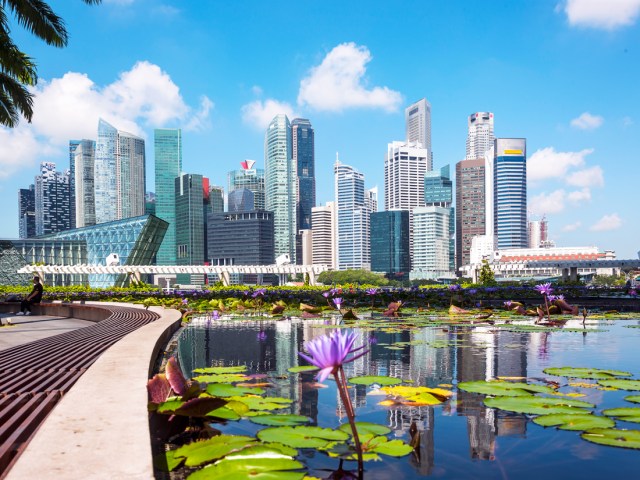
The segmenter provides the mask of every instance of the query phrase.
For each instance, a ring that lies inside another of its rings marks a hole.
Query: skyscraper
[[[36,235],[35,218],[35,185],[31,184],[28,189],[20,189],[19,192],[18,202],[19,214],[19,238],[24,239],[33,237]]]
[[[96,224],[143,215],[145,211],[145,147],[144,140],[131,134],[119,130],[100,118],[98,128],[98,138],[96,144],[95,171],[94,179]]]
[[[492,148],[494,140],[494,117],[492,112],[479,112],[471,114],[468,118],[468,134],[466,144],[466,160],[480,158],[484,158],[487,151]]]
[[[254,204],[256,209],[265,210],[265,174],[264,169],[254,169],[255,160],[246,160],[241,163],[242,169],[228,172],[228,192],[241,188],[246,188],[254,193]]]
[[[70,194],[69,190],[70,178],[70,171],[66,170],[62,173],[55,171],[56,163],[44,162],[41,165],[41,174],[35,178],[35,221],[36,235],[42,235],[55,233],[70,229]]]
[[[292,148],[291,125],[286,115],[278,114],[270,123],[265,134],[265,196],[266,210],[273,211],[275,236],[275,257],[288,254],[292,264],[295,263],[296,255],[296,192],[297,178],[296,167],[292,157]]]
[[[162,244],[156,256],[156,265],[177,265],[176,228],[176,178],[180,176],[182,169],[182,145],[180,129],[154,129],[155,178],[155,215],[168,223],[169,225]]]
[[[201,265],[205,262],[204,233],[203,192],[203,176],[196,174],[190,174],[182,173],[175,181],[176,229],[177,265]],[[178,274],[177,283],[198,284],[204,284],[204,275],[182,275]]]
[[[371,271],[384,273],[389,278],[395,280],[402,280],[408,277],[411,268],[409,250],[409,212],[401,209],[381,212],[372,212],[370,216]]]
[[[224,206],[224,188],[221,186],[213,185],[209,186],[207,180],[209,203],[209,213],[221,213],[225,211]]]
[[[425,206],[435,206],[449,209],[449,231],[448,235],[449,243],[449,270],[453,273],[455,269],[455,223],[454,214],[452,206],[453,194],[453,184],[451,180],[449,164],[442,167],[439,171],[426,173],[424,181],[424,194]]]
[[[370,269],[370,245],[369,241],[370,203],[365,197],[364,180],[364,175],[353,168],[338,161],[334,164],[335,192],[337,214],[337,268],[341,270],[352,269]]]
[[[71,167],[70,186],[70,204],[75,203],[75,207],[70,211],[74,216],[71,220],[72,224],[72,228],[80,228],[95,225],[96,221],[95,214],[95,189],[94,185],[95,153],[96,142],[92,140],[70,141],[70,163]]]
[[[237,189],[229,193],[228,198],[228,211],[234,213],[250,211],[254,210],[254,194],[249,190],[245,188],[240,188],[242,189]]]
[[[69,159],[70,181],[70,222],[71,228],[76,228],[77,223],[76,218],[76,189],[75,182],[76,184],[75,175],[75,150],[80,144],[80,140],[69,140]],[[95,149],[95,141],[94,143],[94,151]]]
[[[530,220],[528,223],[528,248],[540,248],[544,244],[548,244],[548,223],[544,215],[540,220]]]
[[[297,176],[296,207],[296,255],[297,263],[302,264],[302,237],[300,231],[311,229],[312,218],[311,210],[315,205],[316,199],[315,176],[315,164],[314,131],[309,120],[297,118],[291,122],[292,140],[292,154]]]
[[[451,209],[432,205],[417,208],[413,210],[414,226],[414,253],[412,259],[411,279],[425,279],[452,278],[450,260],[450,221]]]
[[[469,264],[472,238],[486,234],[485,185],[485,158],[461,160],[456,165],[456,207],[455,211],[456,225],[455,229],[456,239],[456,270],[463,265]]]
[[[432,161],[431,126],[431,105],[424,97],[422,99],[406,107],[405,112],[406,142],[411,143],[419,143],[421,147],[427,149],[429,161]]]
[[[336,246],[337,230],[336,207],[335,202],[327,202],[325,206],[312,207],[312,256],[313,264],[318,265],[326,265],[332,268],[336,268],[337,263]]]

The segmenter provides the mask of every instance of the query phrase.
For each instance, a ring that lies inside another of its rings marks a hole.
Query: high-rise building
[[[312,207],[312,256],[313,264],[318,265],[326,265],[335,270],[337,263],[336,247],[337,229],[336,206],[335,202],[327,202],[325,206]]]
[[[224,206],[224,189],[222,186],[212,185],[208,187],[209,205],[209,213],[221,213],[225,211]]]
[[[182,173],[175,181],[176,217],[176,227],[177,265],[203,265],[205,260],[204,236],[203,179],[202,175]],[[176,281],[180,284],[204,284],[204,275],[187,275],[179,274]]]
[[[417,208],[413,210],[414,226],[414,251],[412,259],[410,278],[414,280],[419,279],[427,279],[452,278],[450,259],[450,221],[451,209],[432,205]]]
[[[463,265],[469,264],[471,246],[473,237],[485,235],[486,231],[485,186],[485,158],[461,160],[456,165],[456,205],[455,214],[456,224],[455,228],[456,240],[456,271]]]
[[[153,192],[146,192],[145,197],[145,215],[156,215],[156,200],[155,193]]]
[[[526,139],[520,138],[499,138],[494,141],[493,156],[488,155],[487,171],[490,182],[487,192],[492,192],[491,198],[487,197],[487,225],[493,225],[493,233],[497,249],[516,248],[527,248],[528,244],[527,227],[527,194],[526,171]]]
[[[428,151],[428,158],[431,163],[433,159],[432,154],[431,131],[431,104],[424,98],[406,107],[405,116],[406,139],[407,143],[417,143]]]
[[[229,193],[228,198],[228,211],[235,213],[242,212],[251,211],[255,209],[254,202],[254,194],[249,190],[245,188],[241,188],[233,191]]]
[[[540,220],[530,220],[528,223],[528,248],[541,248],[542,245],[546,245],[548,242],[548,223],[544,215]]]
[[[454,273],[455,267],[455,223],[454,214],[452,206],[453,194],[453,184],[451,180],[449,165],[445,165],[438,171],[426,172],[424,182],[424,194],[425,206],[435,206],[449,209],[449,231],[448,235],[449,241],[449,270]]]
[[[255,160],[246,160],[241,163],[242,169],[232,171],[228,173],[228,193],[238,189],[245,188],[253,192],[255,208],[259,210],[265,210],[265,173],[263,169],[254,169]]]
[[[154,129],[155,180],[155,215],[169,224],[168,228],[156,257],[156,265],[177,265],[176,228],[176,192],[175,183],[182,170],[182,142],[180,129]]]
[[[56,163],[44,162],[41,165],[40,175],[35,177],[35,221],[36,235],[44,235],[59,232],[70,229],[70,195],[69,191],[70,181],[70,171],[66,170],[62,173],[55,171]]]
[[[371,212],[370,208],[371,202],[365,198],[364,175],[353,168],[336,160],[334,166],[335,192],[337,215],[337,268],[341,270],[352,269],[370,269],[369,217]]]
[[[296,238],[296,255],[297,263],[302,264],[302,235],[301,230],[310,230],[312,221],[311,209],[315,206],[316,199],[314,131],[308,119],[297,118],[291,121],[292,141],[292,154],[297,176],[296,209],[296,227],[298,232]]]
[[[95,212],[95,189],[94,184],[95,154],[96,142],[92,140],[78,140],[70,141],[70,203],[75,206],[71,209],[72,219],[72,228],[80,228],[95,225],[96,221]]]
[[[95,189],[95,204],[96,224],[143,215],[145,211],[145,144],[143,139],[131,134],[119,130],[100,118],[98,128],[98,138],[96,144],[94,185]]]
[[[383,273],[389,278],[395,280],[403,280],[408,278],[411,267],[409,251],[409,212],[405,210],[392,210],[381,212],[372,212],[370,216],[370,237],[371,259],[371,271]]]
[[[297,178],[296,167],[292,157],[292,148],[291,125],[286,115],[280,114],[275,116],[269,125],[265,134],[265,196],[266,210],[273,212],[275,237],[275,256],[288,255],[291,263],[295,263],[296,253],[296,208]]]
[[[24,239],[33,237],[36,235],[35,210],[35,185],[31,184],[28,189],[20,189],[19,192],[18,202],[19,214],[19,238]]]
[[[466,144],[466,159],[468,160],[480,158],[484,158],[487,151],[492,148],[494,140],[494,117],[492,112],[478,112],[471,114],[468,118],[468,134]]]

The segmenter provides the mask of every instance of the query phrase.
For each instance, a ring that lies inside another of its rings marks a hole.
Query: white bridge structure
[[[98,274],[127,275],[139,281],[142,274],[164,275],[187,274],[217,274],[225,286],[230,285],[230,274],[252,274],[258,276],[258,283],[262,284],[262,274],[274,274],[279,276],[280,285],[284,284],[288,275],[302,274],[308,276],[310,285],[316,285],[317,276],[321,273],[331,269],[326,265],[287,265],[267,265],[261,266],[239,265],[214,266],[194,265],[159,266],[147,265],[112,265],[108,266],[102,265],[76,265],[60,266],[52,265],[24,266],[16,273],[37,274],[42,277],[46,274]]]

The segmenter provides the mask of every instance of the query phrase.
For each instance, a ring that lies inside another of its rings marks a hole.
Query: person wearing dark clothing
[[[38,276],[33,277],[33,288],[29,295],[25,299],[21,301],[21,311],[16,314],[18,315],[31,315],[31,305],[40,303],[42,298],[43,291],[43,287]]]

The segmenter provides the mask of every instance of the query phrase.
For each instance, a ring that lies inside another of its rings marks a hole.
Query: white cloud
[[[579,228],[581,227],[582,223],[579,221],[576,222],[572,224],[566,225],[563,228],[562,226],[562,231],[567,232],[571,232],[575,231]]]
[[[278,114],[285,114],[291,119],[297,116],[294,112],[293,107],[288,103],[279,101],[272,99],[268,99],[264,101],[258,100],[245,105],[241,108],[242,118],[245,123],[250,125],[257,129],[261,130],[266,129],[272,119]]]
[[[578,187],[590,187],[595,186],[600,187],[604,186],[604,178],[602,168],[598,166],[588,168],[573,172],[566,178],[567,184]]]
[[[402,97],[400,93],[386,87],[377,87],[367,88],[366,73],[366,66],[372,59],[370,51],[364,46],[359,46],[352,42],[341,44],[335,47],[325,56],[320,65],[311,68],[308,75],[301,82],[297,101],[299,106],[308,106],[315,110],[339,112],[349,108],[380,108],[388,112],[397,111],[402,101]]]
[[[539,194],[529,199],[528,206],[532,214],[537,215],[551,214],[558,213],[564,210],[565,207],[566,193],[562,188],[549,194],[544,193]]]
[[[253,94],[258,97],[262,96],[263,92],[263,90],[260,86],[256,85],[253,85],[251,89]]]
[[[622,225],[622,219],[615,213],[609,215],[605,215],[593,225],[590,228],[591,231],[609,231],[619,229]]]
[[[537,151],[527,160],[527,175],[528,181],[534,181],[547,179],[564,177],[569,169],[573,167],[582,167],[585,162],[585,157],[593,152],[593,149],[587,149],[577,152],[558,152],[552,147],[547,147]]]
[[[129,71],[123,72],[115,82],[103,87],[96,85],[86,74],[71,72],[47,82],[42,81],[34,89],[34,113],[31,125],[23,121],[13,130],[0,128],[0,169],[6,177],[23,166],[28,168],[43,157],[64,158],[64,149],[70,139],[85,138],[96,138],[98,119],[103,118],[118,128],[139,135],[144,135],[142,125],[146,127],[163,127],[172,124],[183,125],[185,129],[200,129],[208,126],[208,116],[213,104],[206,96],[202,98],[199,110],[195,113],[183,100],[179,88],[161,68],[148,62],[138,62]],[[6,148],[11,154],[3,154]]]
[[[632,25],[635,21],[640,13],[640,0],[567,0],[564,9],[570,25],[575,26],[589,27],[608,30],[613,30],[617,28]]]
[[[628,127],[634,124],[632,117],[626,116],[624,118],[623,116],[622,122],[624,127]]]
[[[599,128],[603,124],[604,120],[602,116],[597,115],[593,115],[588,112],[583,112],[579,117],[572,119],[570,123],[572,127],[582,130],[593,130]]]
[[[583,188],[582,190],[574,191],[567,194],[567,199],[571,202],[575,204],[579,204],[585,202],[591,201],[591,192],[589,188]]]

